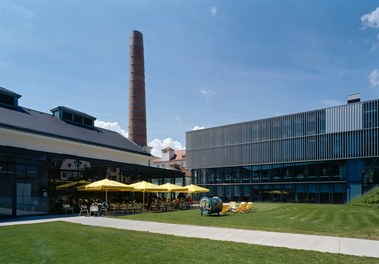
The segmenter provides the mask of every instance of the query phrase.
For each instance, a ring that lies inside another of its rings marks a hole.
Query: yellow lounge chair
[[[221,212],[219,213],[222,215],[224,215],[228,213],[229,211],[229,205],[226,205],[224,204]]]
[[[233,212],[238,213],[242,210],[244,210],[245,206],[246,208],[247,203],[245,202],[241,202],[236,208],[232,210]]]
[[[236,209],[237,207],[237,203],[235,201],[231,201],[229,204],[229,211],[232,211]]]
[[[252,202],[248,202],[245,207],[240,210],[239,213],[245,213],[249,212],[253,205],[253,204]]]

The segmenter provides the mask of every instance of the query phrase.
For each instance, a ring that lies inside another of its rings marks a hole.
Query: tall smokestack
[[[146,119],[146,110],[145,87],[144,59],[143,36],[141,32],[135,30],[131,32],[130,45],[130,84],[129,107],[129,120],[128,135],[129,139],[138,145],[142,147],[147,146]]]

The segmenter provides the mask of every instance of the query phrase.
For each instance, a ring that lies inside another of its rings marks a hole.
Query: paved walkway
[[[361,256],[365,256],[379,258],[379,241],[375,240],[369,240],[346,238],[323,236],[282,233],[223,228],[161,223],[142,221],[128,220],[105,217],[99,217],[71,216],[72,217],[32,218],[25,218],[16,220],[0,222],[0,226],[23,224],[29,224],[42,222],[63,221],[87,225],[107,227],[130,230],[173,235],[177,236],[202,238],[214,240],[229,241],[253,244],[269,246],[325,252]]]

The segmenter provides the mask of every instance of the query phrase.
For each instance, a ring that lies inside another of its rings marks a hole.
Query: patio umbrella
[[[108,200],[107,195],[108,191],[132,191],[135,189],[132,186],[115,181],[107,179],[103,179],[84,186],[83,190],[88,191],[105,191],[106,193],[106,201]]]
[[[91,182],[84,180],[79,180],[81,181],[76,181],[63,184],[56,186],[56,190],[65,190],[70,188],[71,187],[78,186],[91,183]]]
[[[162,189],[157,185],[149,182],[143,181],[131,184],[128,185],[134,188],[134,191],[139,192],[158,192]]]
[[[192,184],[189,185],[184,186],[184,188],[186,188],[188,193],[200,193],[209,192],[210,190],[206,188]]]
[[[134,187],[134,191],[137,192],[143,192],[143,206],[145,202],[145,192],[157,192],[161,191],[162,188],[161,188],[157,185],[149,182],[143,181],[135,183],[128,185]]]
[[[162,190],[159,192],[187,192],[187,188],[185,188],[185,187],[170,183],[166,183],[166,184],[159,185],[159,186]]]

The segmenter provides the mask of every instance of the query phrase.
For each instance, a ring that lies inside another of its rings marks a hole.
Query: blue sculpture
[[[210,215],[215,214],[219,215],[222,210],[223,206],[223,202],[222,201],[219,197],[215,196],[214,196],[210,198],[206,197],[204,197],[200,199],[200,209],[201,215]]]

